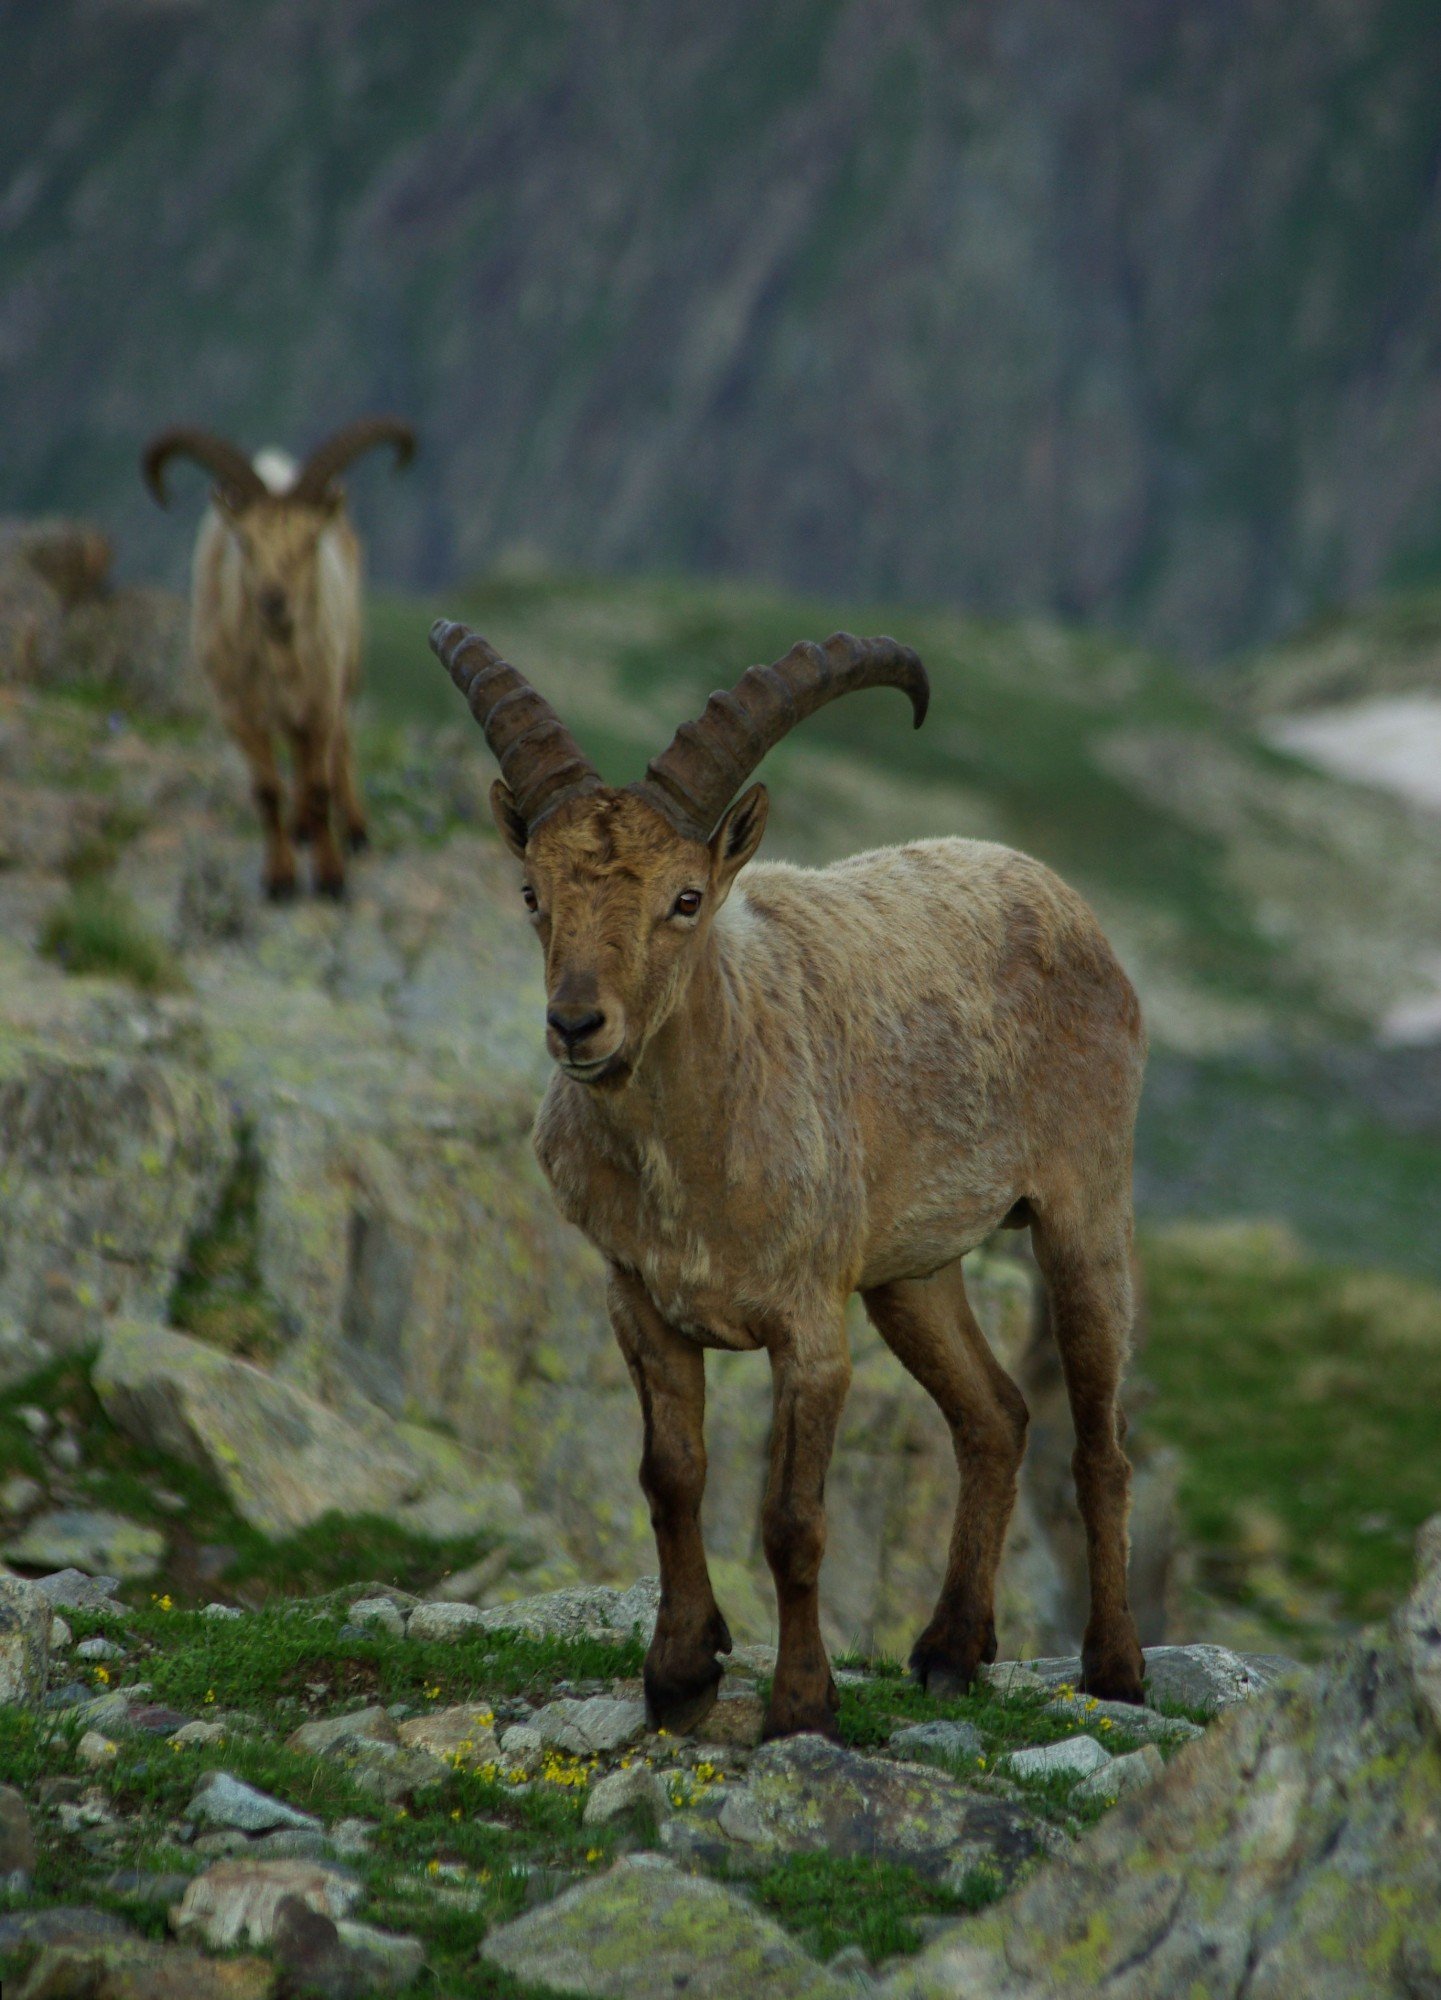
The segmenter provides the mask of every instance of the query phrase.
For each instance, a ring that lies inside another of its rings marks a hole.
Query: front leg
[[[770,1347],[773,1373],[773,1416],[769,1477],[763,1512],[763,1541],[777,1591],[779,1619],[778,1659],[762,1736],[766,1739],[809,1731],[837,1738],[838,1698],[820,1632],[818,1582],[825,1545],[824,1483],[852,1371],[840,1309],[813,1325],[789,1331]]]
[[[715,1704],[723,1669],[716,1654],[731,1652],[731,1637],[712,1590],[700,1528],[700,1510],[707,1468],[704,1434],[704,1350],[668,1325],[636,1277],[612,1267],[608,1292],[611,1322],[640,1399],[644,1437],[640,1479],[649,1505],[659,1558],[661,1597],[656,1629],[643,1667],[647,1710],[651,1725],[681,1732],[695,1727]]]

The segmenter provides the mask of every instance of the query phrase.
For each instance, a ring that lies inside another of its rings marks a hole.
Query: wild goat
[[[762,1533],[779,1603],[779,1651],[765,1733],[835,1732],[836,1695],[820,1633],[817,1586],[825,1540],[823,1485],[851,1372],[842,1309],[856,1289],[882,1338],[938,1404],[951,1429],[962,1486],[940,1599],[910,1658],[912,1670],[932,1691],[960,1691],[995,1653],[994,1582],[1029,1421],[1023,1396],[993,1357],[967,1302],[960,1259],[998,1225],[1031,1226],[1075,1421],[1074,1471],[1091,1569],[1083,1684],[1098,1696],[1140,1701],[1144,1663],[1127,1597],[1129,1483],[1118,1394],[1131,1326],[1131,1151],[1145,1047],[1138,1001],[1085,903],[1039,862],[997,845],[949,838],[860,855],[821,870],[749,863],[767,820],[763,785],[732,797],[786,731],[839,695],[882,684],[906,691],[919,726],[930,694],[917,656],[888,638],[801,643],[773,666],[752,668],[622,791],[606,787],[546,701],[480,637],[441,621],[430,638],[501,764],[491,804],[545,956],[547,1045],[557,1065],[536,1120],[535,1145],[560,1207],[608,1260],[610,1317],[640,1398],[645,1435],[640,1474],[658,1543],[662,1601],[644,1672],[651,1718],[675,1730],[694,1725],[714,1701],[730,1636],[713,1594],[701,1537],[705,1347],[768,1351],[774,1408]]]
[[[163,469],[174,456],[186,455],[214,473],[217,484],[197,537],[192,578],[192,647],[214,691],[223,722],[245,757],[265,834],[264,888],[273,901],[289,898],[297,889],[293,840],[313,843],[314,888],[335,898],[345,893],[344,861],[331,824],[333,799],[351,852],[367,844],[366,822],[355,766],[349,709],[358,687],[361,644],[361,555],[337,480],[354,458],[380,444],[392,444],[401,467],[413,456],[414,438],[408,425],[378,416],[349,424],[317,447],[298,471],[282,452],[262,452],[253,464],[231,443],[198,429],[176,428],[158,435],[144,451],[143,476],[158,502],[167,504]],[[294,759],[295,803],[290,828],[285,824],[275,736],[288,739]]]

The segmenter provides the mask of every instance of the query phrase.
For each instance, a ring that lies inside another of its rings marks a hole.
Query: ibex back
[[[1143,1660],[1126,1593],[1129,1474],[1117,1397],[1131,1327],[1131,1141],[1145,1048],[1137,999],[1085,903],[1037,861],[997,845],[946,839],[862,855],[818,871],[751,862],[766,823],[764,787],[733,796],[784,731],[837,695],[876,684],[902,687],[921,721],[929,694],[920,661],[892,641],[836,637],[751,671],[623,792],[606,787],[546,704],[482,639],[441,624],[431,638],[501,761],[491,802],[546,958],[547,1042],[558,1066],[536,1120],[536,1148],[560,1206],[607,1258],[611,1320],[640,1397],[645,1432],[641,1473],[658,1543],[662,1603],[644,1674],[651,1719],[677,1730],[695,1725],[714,1702],[730,1637],[710,1583],[701,1536],[705,1348],[765,1349],[773,1371],[774,1417],[762,1533],[779,1600],[779,1653],[765,1732],[835,1731],[836,1696],[819,1629],[818,1582],[825,1542],[824,1481],[849,1380],[844,1303],[857,1290],[882,1338],[939,1405],[951,1429],[962,1483],[944,1581],[911,1667],[932,1691],[959,1691],[996,1652],[993,1588],[1028,1426],[1024,1397],[992,1356],[967,1302],[960,1259],[1002,1222],[1029,1223],[1065,1371],[1077,1436],[1074,1470],[1090,1560],[1091,1602],[1082,1663],[1086,1688],[1110,1699],[1141,1700]]]

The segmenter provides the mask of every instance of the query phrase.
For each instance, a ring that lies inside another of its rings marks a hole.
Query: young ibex
[[[992,1356],[966,1300],[960,1259],[1000,1224],[1030,1225],[1065,1370],[1077,1441],[1073,1465],[1089,1554],[1091,1610],[1084,1638],[1083,1683],[1098,1696],[1140,1701],[1144,1662],[1127,1600],[1129,1472],[1117,1395],[1131,1328],[1131,1147],[1145,1051],[1138,1001],[1085,903],[1039,862],[996,845],[949,838],[861,855],[819,871],[750,862],[767,820],[763,786],[732,796],[786,731],[838,695],[882,684],[905,690],[921,723],[929,685],[916,655],[892,641],[838,635],[747,672],[625,790],[607,788],[543,698],[481,638],[441,622],[430,637],[501,763],[491,802],[545,955],[547,1044],[557,1066],[536,1120],[535,1147],[561,1207],[607,1258],[611,1320],[640,1397],[645,1435],[641,1472],[659,1550],[662,1602],[644,1673],[651,1718],[674,1729],[693,1726],[714,1701],[730,1636],[711,1589],[699,1523],[705,1475],[703,1349],[765,1349],[775,1400],[762,1537],[779,1598],[779,1651],[765,1733],[835,1732],[836,1696],[817,1619],[824,1481],[851,1372],[842,1309],[857,1289],[882,1338],[940,1406],[952,1432],[962,1487],[940,1599],[910,1661],[931,1690],[959,1691],[995,1653],[994,1582],[1029,1421],[1023,1396]]]
[[[345,891],[344,861],[331,824],[333,798],[352,852],[366,844],[366,826],[355,766],[348,711],[358,686],[361,645],[361,557],[338,478],[356,457],[380,444],[392,445],[402,467],[414,453],[411,428],[390,418],[369,418],[348,425],[316,448],[298,471],[278,452],[261,453],[253,465],[233,444],[203,431],[179,427],[156,436],[143,454],[143,476],[157,500],[165,505],[164,467],[173,456],[188,455],[214,474],[217,484],[198,536],[192,571],[192,647],[215,692],[223,722],[246,758],[267,841],[263,883],[272,900],[289,898],[297,888],[293,839],[314,844],[314,886],[318,893],[339,897]],[[287,738],[295,761],[295,810],[286,829],[275,736]]]

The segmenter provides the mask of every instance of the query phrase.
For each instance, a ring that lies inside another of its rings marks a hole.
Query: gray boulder
[[[1423,1578],[1389,1631],[1360,1637],[1316,1672],[1288,1679],[1254,1699],[1236,1702],[1156,1780],[1127,1795],[1093,1833],[1004,1904],[949,1930],[886,1980],[884,2000],[953,2000],[957,1994],[984,1994],[987,2000],[1043,2000],[1102,1989],[1116,2000],[1168,2000],[1180,1993],[1230,2000],[1288,2000],[1291,1995],[1413,2000],[1441,1991],[1441,1840],[1441,1722],[1429,1703],[1432,1650],[1441,1640],[1434,1618],[1437,1564]]]
[[[94,1385],[109,1418],[146,1449],[166,1451],[216,1477],[241,1515],[267,1534],[282,1535],[307,1526],[332,1509],[352,1513],[380,1511],[414,1492],[423,1475],[415,1460],[388,1441],[373,1440],[319,1401],[259,1368],[157,1324],[124,1321],[108,1332],[93,1373]]]
[[[0,1704],[39,1704],[45,1693],[49,1662],[52,1609],[49,1601],[34,1585],[12,1576],[0,1576]]]
[[[1281,1655],[1238,1654],[1222,1646],[1201,1643],[1145,1648],[1147,1702],[1152,1705],[1164,1703],[1214,1714],[1235,1703],[1250,1700],[1299,1668],[1298,1662]],[[1079,1656],[1027,1660],[1023,1667],[1046,1686],[1080,1688],[1082,1670]],[[1110,1712],[1118,1715],[1126,1705],[1120,1705]]]
[[[767,1744],[753,1756],[745,1782],[717,1785],[667,1820],[661,1836],[668,1851],[680,1857],[744,1868],[764,1866],[787,1854],[823,1853],[902,1864],[933,1880],[957,1880],[982,1866],[1009,1881],[1022,1865],[1049,1850],[1050,1838],[1042,1823],[1026,1809],[979,1793],[949,1774],[854,1752],[811,1734]]]
[[[847,2000],[855,1988],[813,1961],[790,1936],[739,1893],[638,1855],[562,1895],[552,1903],[490,1933],[481,1946],[481,1957],[520,1980],[556,1993],[634,2000],[735,2000],[739,1995],[765,1996],[765,2000]]]
[[[3,1552],[6,1560],[26,1567],[71,1568],[130,1581],[144,1580],[157,1574],[165,1555],[166,1541],[162,1533],[107,1510],[70,1508],[55,1510],[32,1518],[21,1534],[6,1545]]]

